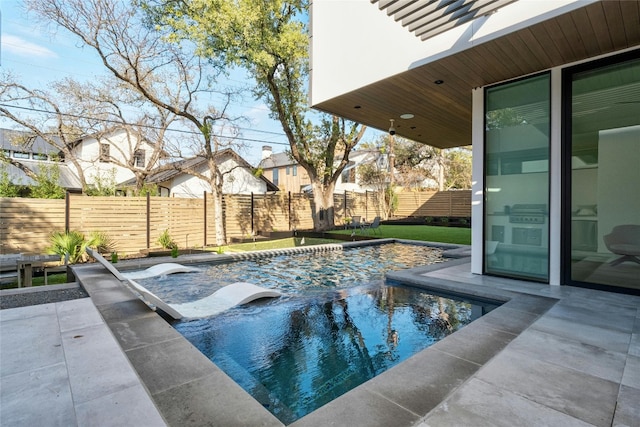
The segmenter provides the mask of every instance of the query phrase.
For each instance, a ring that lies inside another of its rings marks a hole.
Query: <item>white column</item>
[[[561,251],[562,231],[561,227],[562,221],[561,211],[562,195],[562,149],[561,145],[562,135],[561,125],[562,119],[562,73],[560,68],[551,69],[551,122],[549,176],[550,182],[549,230],[550,235],[549,242],[549,281],[550,285],[560,285],[562,280],[561,269]]]
[[[484,88],[477,88],[472,91],[472,182],[471,211],[472,215],[471,226],[471,239],[472,243],[471,254],[471,272],[475,274],[482,274],[483,270],[483,243],[484,214],[483,205],[484,195],[483,191],[484,187]]]

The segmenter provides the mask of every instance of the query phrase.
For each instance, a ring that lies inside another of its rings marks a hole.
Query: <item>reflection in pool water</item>
[[[217,275],[227,283],[246,281],[276,288],[286,293],[287,297],[264,301],[236,308],[211,318],[173,324],[177,330],[285,424],[290,423],[325,404],[443,338],[494,307],[436,296],[419,289],[386,283],[382,277],[385,271],[442,261],[439,250],[423,246],[391,244],[350,249],[341,252],[287,256],[213,266],[200,276]],[[178,284],[179,277],[173,276],[157,282],[152,290],[164,298],[169,295],[177,300],[187,297],[183,287],[191,288],[191,284]],[[202,278],[189,276],[189,282],[200,282]],[[145,286],[152,287],[151,282],[145,281]]]

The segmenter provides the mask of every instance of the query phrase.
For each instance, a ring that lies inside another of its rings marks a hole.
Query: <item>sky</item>
[[[100,75],[106,75],[106,71],[95,53],[89,48],[83,48],[67,30],[59,29],[52,25],[46,26],[26,14],[19,0],[0,0],[1,23],[0,54],[0,67],[4,70],[10,70],[26,87],[46,89],[50,83],[68,77],[81,81],[91,80]],[[261,102],[248,97],[236,104],[234,114],[243,115],[250,119],[250,123],[242,125],[241,135],[247,148],[239,150],[239,154],[245,158],[251,165],[257,165],[261,159],[262,146],[268,145],[272,146],[274,154],[288,150],[288,143],[279,122],[269,118],[269,109]],[[226,86],[244,86],[248,83],[240,73],[230,76]],[[11,127],[11,123],[0,121],[0,127]]]

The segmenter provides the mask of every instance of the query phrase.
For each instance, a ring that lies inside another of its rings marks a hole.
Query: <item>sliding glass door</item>
[[[547,282],[549,277],[549,175],[550,131],[550,75],[547,73],[489,88],[485,92],[485,201],[484,224],[484,273]]]
[[[640,60],[636,52],[568,69],[563,74],[565,125],[564,143],[565,187],[564,225],[569,235],[564,251],[565,283],[600,288],[617,287],[637,294],[640,290]]]

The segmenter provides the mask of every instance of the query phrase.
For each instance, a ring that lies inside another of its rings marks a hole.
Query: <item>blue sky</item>
[[[89,80],[106,73],[97,56],[91,49],[80,47],[76,39],[64,29],[57,29],[52,25],[46,26],[36,21],[23,10],[19,0],[0,0],[1,22],[0,65],[3,70],[10,70],[26,87],[46,89],[51,82],[69,77],[79,81]],[[252,164],[256,165],[260,160],[262,145],[271,145],[274,152],[283,152],[289,147],[280,123],[269,118],[269,110],[265,105],[248,97],[236,105],[234,113],[243,115],[251,119],[251,124],[243,125],[241,136],[246,139],[246,149],[240,150],[240,154]],[[242,86],[246,84],[241,73],[230,77],[227,86]],[[9,127],[7,123],[0,121],[0,126]]]

